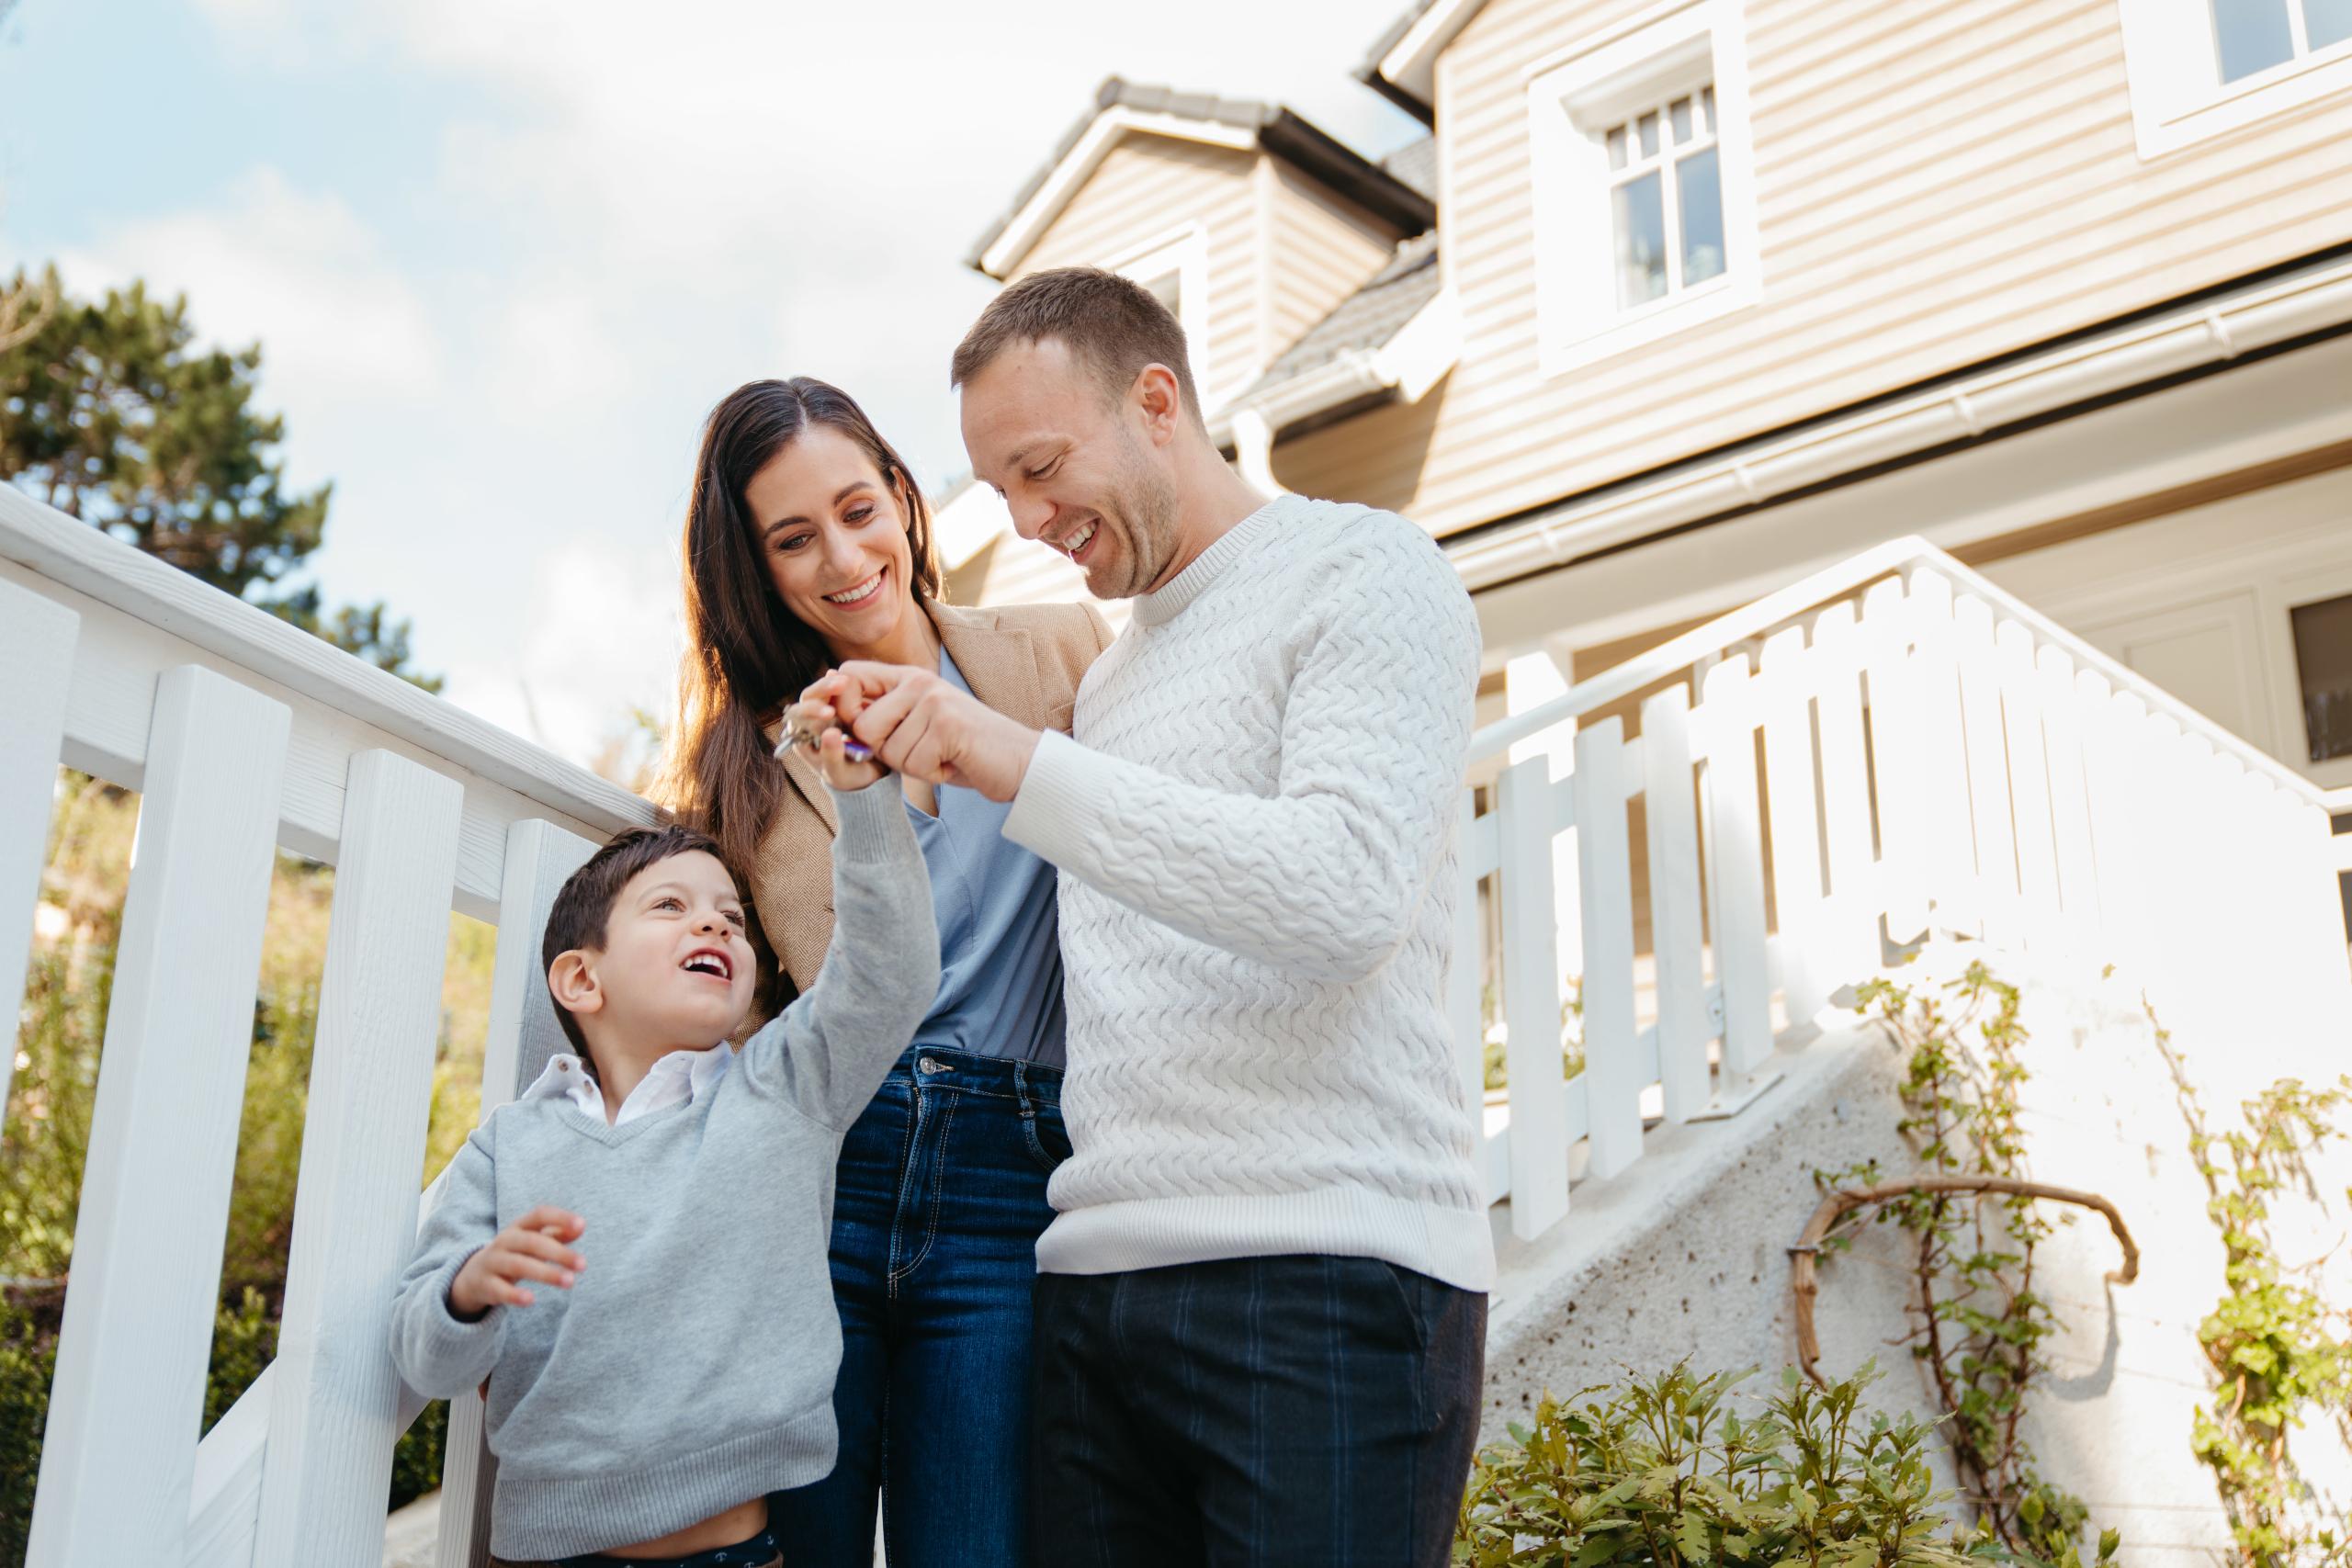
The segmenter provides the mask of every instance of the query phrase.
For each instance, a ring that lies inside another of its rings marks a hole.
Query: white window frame
[[[1193,381],[1205,405],[1208,400],[1210,362],[1207,348],[1208,241],[1205,229],[1197,222],[1188,222],[1100,263],[1102,268],[1148,286],[1155,278],[1173,271],[1179,278],[1178,319],[1186,339]]]
[[[2226,85],[2222,83],[2210,0],[2118,0],[2124,37],[2126,64],[2139,156],[2145,162],[2190,147],[2352,86],[2352,39],[2344,40]],[[2301,0],[2288,0],[2299,11]]]
[[[1763,276],[1758,243],[1743,16],[1737,0],[1675,0],[1619,28],[1589,37],[1532,65],[1526,75],[1532,171],[1539,366],[1545,377],[1561,374],[1744,309],[1761,298]],[[1722,275],[1629,309],[1618,307],[1610,173],[1600,130],[1702,81],[1713,85],[1725,254]]]

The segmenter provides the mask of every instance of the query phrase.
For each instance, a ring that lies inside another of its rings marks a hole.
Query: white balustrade
[[[1934,932],[1988,939],[2065,962],[2126,967],[2176,1029],[2234,1053],[2269,1076],[2340,1071],[2352,990],[2334,874],[2343,854],[2327,816],[2346,807],[1929,546],[1899,539],[1690,632],[1478,734],[1474,762],[1556,726],[1576,725],[1574,770],[1555,779],[1541,756],[1510,768],[1485,815],[1464,816],[1464,839],[1499,847],[1464,874],[1465,906],[1480,875],[1497,878],[1510,1082],[1506,1094],[1513,1234],[1537,1235],[1566,1213],[1573,1142],[1586,1140],[1585,1179],[1607,1179],[1641,1156],[1641,1104],[1672,1123],[1736,1111],[1770,1081],[1773,1052],[1801,1045],[1814,1012],[1900,950]],[[1566,996],[1544,983],[1559,971],[1582,986],[1585,1066],[1562,1086],[1548,1032]],[[1555,931],[1546,836],[1575,839],[1580,943]],[[1641,800],[1647,879],[1629,875],[1625,806]],[[1644,956],[1655,1028],[1634,1030]],[[1625,739],[1618,711],[1637,696],[1639,734]],[[1646,912],[1649,953],[1628,949]],[[1457,1031],[1475,1029],[1456,989]],[[1476,949],[1456,954],[1457,974],[1478,964]]]

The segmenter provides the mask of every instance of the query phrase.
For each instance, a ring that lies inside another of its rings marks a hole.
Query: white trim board
[[[1161,112],[1148,112],[1116,104],[1100,113],[1069,152],[1065,155],[981,255],[980,269],[994,277],[1004,278],[1035,243],[1118,141],[1128,134],[1149,134],[1239,151],[1254,151],[1258,142],[1257,130]]]

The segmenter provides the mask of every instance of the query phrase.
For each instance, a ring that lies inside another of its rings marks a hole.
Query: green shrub
[[[1482,1453],[1464,1501],[1453,1561],[1465,1568],[1572,1568],[1823,1565],[1826,1568],[1943,1568],[1981,1561],[2014,1561],[1985,1541],[1962,1537],[1942,1509],[1951,1497],[1933,1485],[1931,1428],[1908,1416],[1892,1418],[1866,1410],[1861,1396],[1875,1370],[1820,1391],[1788,1370],[1778,1392],[1747,1419],[1735,1410],[1736,1390],[1752,1373],[1694,1374],[1686,1364],[1577,1404],[1544,1398],[1531,1427],[1512,1426],[1512,1441]],[[2101,1562],[2112,1559],[2112,1534],[2101,1540]]]

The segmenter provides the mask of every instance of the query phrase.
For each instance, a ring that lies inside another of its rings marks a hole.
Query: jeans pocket
[[[1058,1105],[1034,1100],[1023,1100],[1022,1113],[1024,1145],[1042,1172],[1049,1176],[1073,1153]]]
[[[1392,1288],[1396,1303],[1403,1315],[1408,1340],[1417,1351],[1426,1351],[1429,1346],[1430,1279],[1418,1272],[1384,1259],[1372,1260]]]

